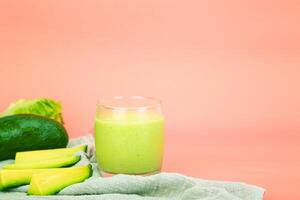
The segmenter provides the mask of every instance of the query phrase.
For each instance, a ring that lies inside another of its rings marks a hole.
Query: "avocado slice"
[[[19,170],[4,169],[0,170],[0,190],[3,190],[23,185],[29,184],[31,179],[34,173],[35,174],[45,172],[53,172],[51,173],[61,172],[69,168],[51,168],[49,169],[17,169]]]
[[[29,151],[21,152],[17,152],[15,159],[15,163],[20,164],[20,163],[35,162],[45,160],[53,159],[59,157],[71,156],[77,153],[78,152],[87,152],[87,145],[83,145],[79,146],[70,148],[63,148],[55,149],[41,150]]]
[[[81,156],[77,155],[79,156],[68,156],[55,158],[47,160],[40,161],[29,163],[11,164],[5,165],[4,164],[3,169],[33,169],[50,168],[54,168],[65,167],[70,166],[76,163],[80,160]]]
[[[73,184],[82,182],[86,179],[90,177],[92,174],[92,169],[91,165],[87,165],[87,166],[76,167],[72,168],[67,168],[65,171],[61,172],[46,172],[35,174],[32,177],[29,188],[28,193],[30,195],[50,195],[58,193],[59,191],[68,186]]]

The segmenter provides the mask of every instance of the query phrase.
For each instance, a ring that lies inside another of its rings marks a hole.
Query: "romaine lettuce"
[[[41,98],[38,99],[29,100],[23,99],[18,100],[15,102],[10,104],[8,108],[0,115],[2,116],[6,116],[16,114],[34,114],[39,115],[53,119],[63,124],[62,112],[62,108],[61,103],[51,99]]]

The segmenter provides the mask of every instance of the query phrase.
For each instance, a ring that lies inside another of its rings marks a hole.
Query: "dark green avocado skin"
[[[58,148],[63,148],[67,146],[68,140],[68,135],[64,127],[59,123],[51,119],[44,117],[36,115],[28,114],[18,114],[0,118],[0,160],[10,159],[14,159],[16,152],[35,150],[51,149]]]

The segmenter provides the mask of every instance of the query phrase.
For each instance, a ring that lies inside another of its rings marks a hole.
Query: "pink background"
[[[79,0],[45,1],[31,0],[24,1],[4,0],[0,2],[0,109],[3,110],[10,102],[20,98],[52,97],[59,100],[63,103],[66,126],[71,137],[81,136],[92,129],[96,102],[102,96],[139,94],[161,98],[167,122],[166,129],[166,146],[164,171],[173,171],[203,178],[242,181],[259,185],[267,189],[265,200],[299,199],[300,169],[300,88],[300,22],[299,1],[274,1],[268,0],[236,1],[232,0],[190,1],[153,0],[149,1],[85,1]]]

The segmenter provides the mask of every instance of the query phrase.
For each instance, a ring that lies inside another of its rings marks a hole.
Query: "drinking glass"
[[[95,134],[96,156],[101,172],[104,176],[121,173],[124,174],[151,174],[159,172],[162,166],[164,139],[164,118],[161,109],[161,102],[157,99],[139,96],[116,96],[118,97],[106,98],[98,101],[95,122]]]

